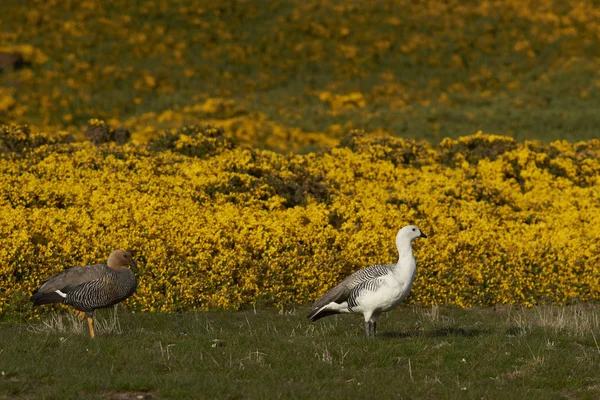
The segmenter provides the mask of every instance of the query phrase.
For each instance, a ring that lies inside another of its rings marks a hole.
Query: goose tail
[[[63,303],[66,296],[62,295],[63,294],[57,293],[60,291],[46,292],[35,291],[32,295],[30,300],[33,302],[33,306],[37,306],[46,304],[59,303]]]
[[[328,305],[322,307],[313,309],[308,315],[307,318],[314,322],[322,318],[333,315],[338,314],[342,313],[341,312],[336,310],[328,309]]]

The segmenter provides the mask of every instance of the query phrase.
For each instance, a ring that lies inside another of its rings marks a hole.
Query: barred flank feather
[[[378,265],[373,265],[357,271],[343,280],[339,285],[331,289],[315,302],[313,306],[313,310],[309,316],[309,320],[313,312],[332,302],[341,303],[347,301],[354,287],[355,287],[363,282],[383,276],[384,276],[391,272],[395,266],[395,264],[380,264]],[[319,317],[320,318],[333,314],[327,314]]]
[[[347,301],[348,305],[348,309],[350,312],[354,312],[354,308],[358,306],[358,299],[363,291],[367,291],[374,292],[378,290],[384,283],[383,279],[374,279],[370,280],[366,280],[361,282],[353,288]]]
[[[137,280],[131,270],[127,269],[117,271],[111,271],[103,277],[77,286],[71,291],[65,300],[65,304],[70,305],[81,311],[90,312],[94,311],[95,309],[109,307],[120,302],[130,296],[134,292],[137,285]]]

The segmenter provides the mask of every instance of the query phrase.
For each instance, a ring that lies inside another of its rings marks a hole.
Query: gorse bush
[[[600,175],[598,134],[600,97],[597,61],[589,55],[600,52],[600,6],[586,0],[529,2],[521,0],[400,2],[293,0],[262,5],[252,2],[86,0],[79,2],[35,2],[35,8],[10,1],[2,5],[0,36],[0,313],[31,312],[26,297],[41,279],[68,266],[102,262],[115,247],[131,249],[140,265],[140,287],[127,306],[139,310],[177,311],[215,307],[235,308],[254,303],[278,305],[311,301],[347,273],[369,264],[395,261],[394,234],[404,224],[416,223],[431,239],[414,244],[420,269],[410,303],[462,305],[584,301],[599,297]],[[463,135],[480,130],[503,135]]]
[[[519,143],[510,138],[484,134],[446,140],[438,145],[353,131],[339,145],[321,153],[283,155],[237,144],[218,127],[185,127],[147,145],[77,142],[22,148],[18,158],[6,153],[0,160],[0,312],[27,311],[26,296],[45,277],[70,266],[102,262],[114,248],[131,249],[140,267],[138,292],[126,303],[135,310],[171,312],[215,307],[236,308],[255,303],[280,306],[311,301],[351,271],[370,264],[396,261],[395,234],[402,225],[416,223],[430,238],[414,244],[419,270],[409,303],[468,305],[584,301],[600,298],[600,142]],[[2,127],[2,132],[17,128]]]

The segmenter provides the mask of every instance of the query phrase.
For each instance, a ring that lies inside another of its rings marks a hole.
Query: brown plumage
[[[87,266],[70,268],[62,272],[43,280],[40,287],[32,293],[31,300],[35,306],[53,303],[63,303],[74,307],[79,318],[83,320],[87,316],[90,335],[94,339],[93,316],[96,309],[111,306],[126,299],[134,293],[137,286],[137,279],[127,265],[136,266],[129,252],[121,250],[116,250],[109,256],[107,264],[98,264]]]

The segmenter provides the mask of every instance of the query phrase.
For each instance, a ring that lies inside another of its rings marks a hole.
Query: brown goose
[[[137,267],[130,254],[123,250],[116,250],[110,254],[107,264],[97,264],[89,266],[73,267],[43,280],[40,287],[33,292],[31,299],[34,306],[53,303],[61,303],[69,305],[75,308],[81,321],[87,316],[88,324],[91,338],[95,337],[93,322],[94,310],[101,308],[110,307],[128,298],[135,292],[137,285],[137,280],[134,274],[127,266]]]

